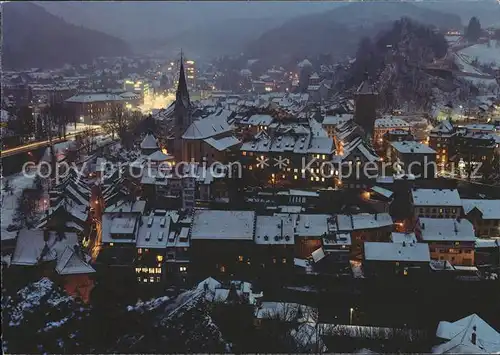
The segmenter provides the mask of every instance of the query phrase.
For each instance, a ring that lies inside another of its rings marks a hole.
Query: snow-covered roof
[[[112,220],[111,224],[110,233],[113,234],[133,234],[135,230],[136,221],[136,217],[117,217]]]
[[[391,117],[389,118],[382,118],[376,119],[374,124],[375,128],[396,128],[400,129],[405,128],[409,128],[410,125],[407,122],[400,118],[395,117]]]
[[[152,134],[148,133],[144,138],[140,145],[140,148],[143,149],[159,149],[159,147],[156,139]]]
[[[387,189],[378,186],[374,186],[370,189],[373,191],[387,198],[391,198],[394,193],[391,191]]]
[[[465,214],[469,214],[476,207],[482,214],[482,219],[491,219],[495,220],[500,219],[500,199],[493,200],[473,199],[462,199],[462,204]]]
[[[500,353],[500,333],[498,332],[476,314],[473,314],[454,322],[441,321],[438,325],[436,332],[436,337],[450,341],[434,347],[431,351],[436,354],[451,353]],[[473,333],[475,333],[475,342],[473,339]]]
[[[270,125],[273,121],[275,119],[271,116],[266,114],[255,114],[242,121],[241,123],[256,126],[266,126]]]
[[[373,242],[364,242],[364,250],[365,260],[382,261],[400,261],[423,262],[430,262],[430,254],[428,244],[424,243],[395,243]]]
[[[476,239],[473,225],[468,220],[464,219],[457,220],[448,218],[444,219],[426,218],[419,218],[419,224],[421,232],[421,238],[425,241],[469,241],[474,242]]]
[[[158,150],[148,155],[147,159],[154,162],[161,162],[173,159],[173,156],[168,155],[164,153],[160,150]]]
[[[310,141],[308,150],[308,153],[315,154],[331,154],[334,150],[334,142],[332,138],[328,137],[321,137],[313,136]]]
[[[459,195],[458,190],[454,189],[412,189],[412,199],[414,206],[461,206],[462,202]]]
[[[240,143],[242,142],[237,138],[233,136],[227,136],[229,137],[224,137],[219,139],[209,138],[205,139],[204,141],[219,151],[223,151]]]
[[[66,102],[73,103],[86,103],[95,102],[116,101],[124,101],[125,99],[126,98],[120,96],[120,95],[105,93],[101,93],[99,94],[81,94],[73,96],[67,99]]]
[[[312,66],[312,63],[307,59],[306,59],[302,60],[302,61],[298,63],[298,67],[301,68],[308,66]]]
[[[337,220],[337,224],[332,224],[331,226],[333,230],[344,231],[360,230],[378,228],[386,227],[394,225],[391,216],[387,213],[371,214],[365,213],[360,214],[346,215],[341,214],[336,216]]]
[[[55,269],[58,274],[63,275],[68,275],[83,274],[94,273],[95,269],[90,266],[87,261],[83,254],[83,257],[76,252],[73,247],[67,246],[64,251],[61,257],[58,261]]]
[[[392,147],[399,152],[403,154],[434,154],[437,152],[436,151],[429,147],[429,146],[419,142],[413,141],[404,141],[400,142],[391,142]]]
[[[296,216],[292,215],[286,216],[282,215],[278,216],[257,216],[255,235],[255,243],[258,244],[273,245],[277,244],[286,245],[294,245],[295,242],[294,237],[294,229]]]
[[[193,218],[191,238],[193,240],[209,239],[218,240],[253,240],[255,216],[255,211],[249,211],[202,210],[196,210]]]
[[[114,204],[105,208],[105,213],[122,213],[127,214],[125,213],[143,214],[145,209],[146,203],[146,201],[142,200],[138,200],[140,201],[127,202],[121,201]]]
[[[394,243],[404,243],[402,242],[409,243],[417,243],[417,241],[415,233],[411,232],[412,233],[404,233],[392,232],[391,235],[391,241]]]
[[[454,129],[453,125],[448,119],[441,121],[438,125],[431,130],[431,134],[449,134],[453,133]]]
[[[170,217],[164,215],[160,216],[152,215],[154,216],[142,216],[140,225],[137,232],[136,247],[139,248],[160,248],[162,249],[167,247],[168,238],[170,230],[170,225],[171,221]]]
[[[184,133],[182,137],[184,139],[205,139],[224,133],[229,132],[233,130],[233,126],[228,123],[229,116],[233,113],[227,110],[222,110],[205,118],[200,119],[193,122],[187,129]]]
[[[278,319],[284,321],[293,321],[297,320],[306,323],[315,323],[314,317],[317,312],[315,308],[305,305],[295,303],[279,302],[271,302],[267,301],[261,303],[255,313],[255,317],[258,319]]]
[[[297,223],[295,232],[296,236],[303,237],[320,237],[327,233],[328,227],[328,219],[331,215],[323,214],[300,214],[297,219]]]
[[[44,236],[44,231],[36,229],[30,230],[24,229],[19,231],[16,241],[16,245],[11,262],[12,265],[34,265],[41,261],[46,261],[59,260],[67,246],[73,247],[74,245],[78,244],[78,238],[76,233],[64,233],[65,237],[61,240],[58,240],[57,232],[49,232],[49,237],[47,242],[45,245]],[[44,249],[46,250],[42,253]]]
[[[487,248],[500,248],[500,238],[492,239],[483,239],[477,238],[475,242],[475,247],[476,249]]]
[[[338,246],[347,246],[351,245],[352,241],[351,240],[351,234],[349,233],[335,233],[334,238],[328,237],[330,238],[323,238],[323,246],[327,251],[329,247]]]

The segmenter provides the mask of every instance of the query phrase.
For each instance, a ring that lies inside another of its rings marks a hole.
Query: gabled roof
[[[500,199],[493,200],[471,199],[462,199],[462,203],[464,211],[466,215],[470,213],[476,207],[482,214],[482,219],[500,219]]]
[[[96,271],[91,266],[76,253],[73,247],[67,246],[59,259],[55,269],[59,275],[67,275],[82,274],[93,273]]]
[[[437,354],[450,353],[500,353],[500,334],[476,314],[472,314],[453,323],[445,321],[441,321],[438,326],[436,332],[436,337],[450,341],[439,345],[433,348],[433,353]],[[476,340],[474,345],[473,336],[474,332],[476,336]]]
[[[430,253],[428,244],[424,243],[395,243],[373,242],[364,242],[364,250],[365,260],[382,261],[400,261],[423,262],[430,262]]]
[[[205,118],[200,119],[193,122],[187,129],[184,133],[182,137],[184,139],[206,139],[222,133],[229,132],[233,130],[233,126],[228,123],[228,119],[232,112],[226,110],[222,110],[217,113],[211,115]]]
[[[140,148],[143,149],[159,149],[159,147],[156,139],[152,134],[148,133],[143,140],[140,145]]]
[[[464,219],[459,220],[447,218],[443,219],[433,218],[419,218],[419,224],[421,231],[422,240],[427,241],[468,241],[473,242],[476,240],[473,225],[468,220]]]
[[[162,152],[163,151],[158,150],[148,155],[148,159],[151,161],[156,162],[160,162],[169,160],[173,159],[173,157]]]

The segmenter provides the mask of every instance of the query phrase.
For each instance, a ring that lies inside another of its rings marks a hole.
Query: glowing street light
[[[354,309],[352,308],[350,308],[350,325],[352,325],[352,320]]]

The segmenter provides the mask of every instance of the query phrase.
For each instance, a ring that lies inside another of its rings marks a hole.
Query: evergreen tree
[[[481,35],[482,29],[481,30],[481,25],[478,18],[474,17],[473,16],[470,20],[465,32],[465,36],[469,41],[474,42],[478,40]]]

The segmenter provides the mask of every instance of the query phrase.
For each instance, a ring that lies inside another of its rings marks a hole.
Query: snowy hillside
[[[459,53],[469,57],[471,60],[478,59],[479,63],[484,64],[496,63],[497,66],[500,66],[500,41],[490,40],[489,44],[476,44],[469,47],[463,49],[459,51]]]

